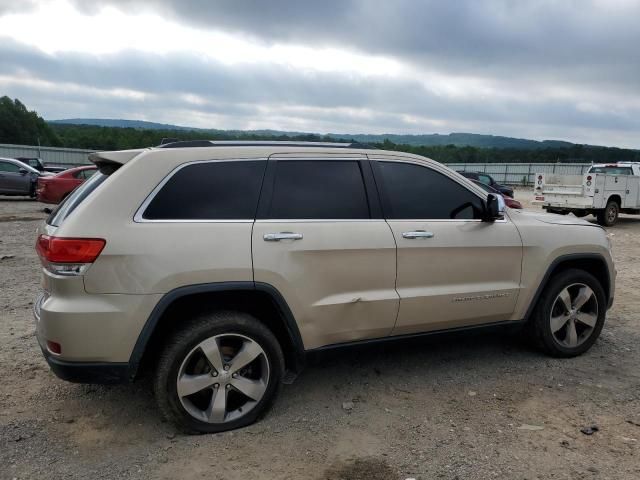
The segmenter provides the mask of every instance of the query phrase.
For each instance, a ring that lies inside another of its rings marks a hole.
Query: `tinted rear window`
[[[602,167],[591,167],[588,173],[598,173],[616,175],[632,175],[632,168],[630,167],[606,166]]]
[[[144,212],[143,219],[154,220],[254,220],[264,172],[267,161],[213,161],[193,164],[182,167],[174,173],[153,198]]]
[[[48,218],[47,223],[56,227],[60,226],[65,219],[101,184],[107,179],[107,175],[98,172],[87,181],[82,184],[77,188],[61,203],[56,207]]]
[[[277,162],[273,195],[268,216],[273,219],[369,219],[370,215],[364,182],[359,163],[355,161],[314,160],[292,161],[287,160]]]

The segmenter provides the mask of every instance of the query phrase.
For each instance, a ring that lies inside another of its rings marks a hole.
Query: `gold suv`
[[[301,369],[307,352],[360,342],[383,341],[453,329],[522,324],[540,347],[553,356],[567,357],[585,353],[597,339],[613,299],[615,274],[608,240],[603,228],[575,218],[506,209],[501,197],[488,194],[468,180],[439,163],[415,155],[377,150],[354,144],[275,142],[197,142],[176,142],[156,148],[91,154],[100,171],[74,192],[52,213],[38,233],[37,248],[43,267],[43,292],[35,304],[38,340],[50,367],[58,376],[69,381],[99,383],[132,381],[142,365],[154,366],[156,396],[162,413],[184,430],[195,432],[215,432],[248,425],[266,412],[283,382],[291,381]]]

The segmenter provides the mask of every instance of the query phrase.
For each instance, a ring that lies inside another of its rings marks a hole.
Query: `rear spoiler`
[[[130,149],[132,150],[111,151],[90,153],[88,157],[90,161],[96,165],[101,173],[108,175],[112,173],[121,166],[148,149]]]

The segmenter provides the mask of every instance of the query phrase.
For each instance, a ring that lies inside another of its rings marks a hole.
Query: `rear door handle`
[[[423,230],[420,230],[416,231],[412,231],[404,232],[402,233],[402,237],[406,239],[426,239],[431,238],[435,235],[431,232],[428,232]]]
[[[271,241],[292,240],[299,240],[303,239],[303,235],[299,233],[287,232],[280,232],[278,233],[268,233],[263,236],[264,241]]]

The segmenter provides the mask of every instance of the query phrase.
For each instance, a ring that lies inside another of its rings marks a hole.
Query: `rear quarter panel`
[[[187,222],[139,223],[134,222],[134,214],[154,187],[179,164],[194,160],[212,159],[211,152],[205,158],[194,149],[188,152],[148,151],[122,166],[84,202],[73,212],[57,232],[58,236],[104,238],[107,242],[102,253],[84,276],[86,292],[101,293],[153,294],[167,292],[180,286],[221,281],[252,281],[251,242],[252,222],[218,222],[196,223]]]

